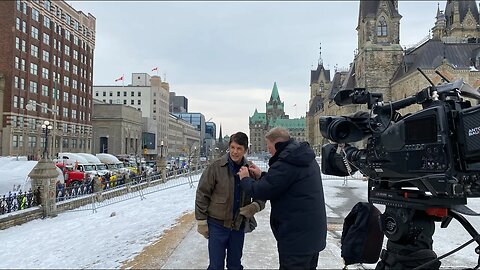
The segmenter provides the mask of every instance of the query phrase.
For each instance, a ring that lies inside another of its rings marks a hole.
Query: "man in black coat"
[[[238,174],[241,180],[241,186],[247,194],[261,200],[270,200],[271,205],[270,226],[277,241],[280,269],[313,269],[317,268],[319,252],[326,247],[326,215],[323,188],[319,166],[315,159],[315,154],[307,142],[300,143],[290,138],[288,131],[282,128],[274,128],[266,134],[267,149],[272,155],[269,161],[269,172],[263,172],[256,166],[252,164],[248,168],[242,167]],[[249,177],[249,171],[254,175],[256,179]]]

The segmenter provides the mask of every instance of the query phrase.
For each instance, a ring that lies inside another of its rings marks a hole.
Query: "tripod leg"
[[[423,211],[411,209],[387,207],[384,214],[382,214],[382,226],[385,234],[388,239],[386,249],[382,250],[381,256],[381,260],[377,265],[376,269],[412,269],[432,260],[438,257],[432,249],[433,241],[432,237],[435,229],[434,220]],[[435,262],[424,269],[439,269],[441,262]]]

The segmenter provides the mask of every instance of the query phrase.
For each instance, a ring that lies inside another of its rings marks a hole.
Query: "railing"
[[[19,210],[21,210],[40,205],[40,198],[38,189],[36,193],[31,190],[23,192],[21,190],[17,192],[9,192],[8,196],[4,194],[0,201],[0,215],[10,213]]]

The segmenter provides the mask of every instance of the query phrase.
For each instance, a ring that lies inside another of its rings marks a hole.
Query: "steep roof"
[[[269,123],[271,127],[283,127],[287,129],[305,129],[306,127],[306,119],[303,117],[299,118],[289,119],[282,119],[280,118],[274,119]]]
[[[408,74],[414,72],[419,68],[435,68],[442,64],[444,60],[456,69],[469,69],[472,64],[472,58],[474,58],[476,50],[480,48],[480,44],[476,43],[444,43],[440,40],[436,40],[430,39],[422,45],[412,50],[405,52],[404,61],[397,70],[392,81],[392,83],[402,78]]]
[[[373,17],[376,16],[379,6],[379,5],[381,1],[379,0],[360,0],[360,4],[358,20],[358,26],[365,18],[369,17]],[[396,8],[394,4],[395,0],[388,0],[387,3],[392,16],[394,17],[401,16]]]
[[[330,81],[330,70],[326,70],[323,65],[324,64],[318,64],[317,69],[315,70],[311,70],[311,79],[310,84],[317,82],[318,82],[321,74],[322,72],[326,75],[324,75],[327,81]]]
[[[460,16],[460,23],[462,23],[469,9],[470,9],[471,12],[473,16],[477,21],[478,24],[479,12],[475,0],[458,0],[456,1],[452,0],[448,0],[446,6],[445,10],[445,14],[447,21],[447,25],[451,25],[453,23],[451,20],[451,16],[453,16],[455,9],[454,10],[454,5],[458,3]]]
[[[250,117],[249,118],[249,123],[253,123],[260,122],[265,124],[266,122],[266,113],[259,113],[257,109],[256,108],[254,114]]]
[[[274,82],[274,86],[273,86],[270,98],[270,101],[275,100],[281,101],[280,100],[280,99],[277,86],[276,82]]]
[[[313,116],[316,112],[324,110],[323,109],[323,103],[324,99],[320,96],[316,95],[318,96],[314,96],[310,105],[308,113],[309,116]]]
[[[337,92],[341,90],[343,85],[344,81],[342,81],[342,75],[345,75],[345,73],[347,73],[346,76],[346,79],[344,80],[348,80],[348,76],[350,75],[350,72],[342,72],[338,72],[336,73],[335,73],[331,87],[329,91],[328,98],[329,100],[333,100],[334,97]],[[350,70],[351,72],[352,68],[350,68]]]

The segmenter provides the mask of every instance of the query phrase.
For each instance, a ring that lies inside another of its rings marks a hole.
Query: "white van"
[[[86,159],[89,164],[93,164],[95,167],[99,175],[102,176],[108,173],[111,175],[112,173],[112,171],[108,169],[106,165],[100,161],[97,157],[92,154],[86,153],[74,153]]]
[[[85,158],[77,154],[68,152],[64,152],[62,153],[58,153],[58,157],[57,162],[65,163],[67,165],[73,166],[75,170],[84,171],[82,172],[89,173],[94,175],[98,175],[98,173],[95,166],[94,165],[89,163]]]
[[[125,173],[129,174],[130,170],[124,166],[124,163],[120,161],[117,157],[111,154],[105,153],[100,153],[96,154],[96,156],[100,161],[106,165],[108,169],[113,171],[117,171],[121,173]]]

